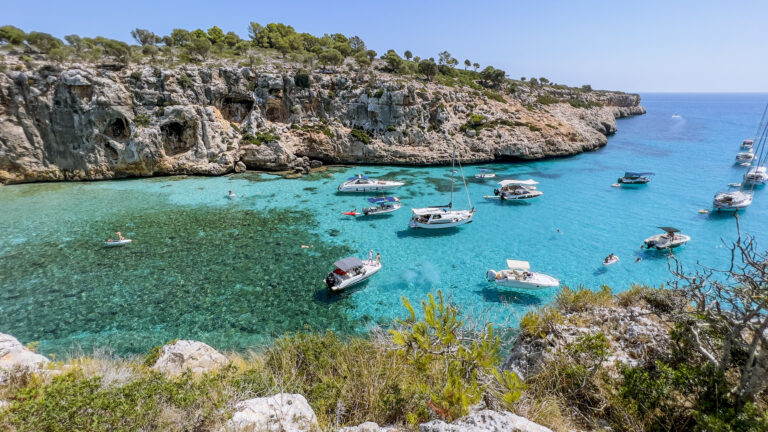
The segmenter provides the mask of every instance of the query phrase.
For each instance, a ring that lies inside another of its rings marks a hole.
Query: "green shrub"
[[[180,86],[184,89],[188,89],[193,87],[194,84],[192,79],[185,73],[182,73],[179,78],[179,82]]]
[[[142,78],[142,72],[138,70],[134,71],[130,74],[130,76],[131,78],[137,81],[140,81]]]
[[[537,97],[536,102],[537,103],[545,105],[549,105],[561,102],[559,99],[547,94],[544,94]]]
[[[369,144],[371,141],[371,137],[368,132],[360,128],[356,127],[352,129],[350,133],[353,138],[365,144]]]
[[[569,99],[568,102],[572,107],[578,108],[582,108],[587,109],[597,107],[603,107],[603,104],[599,102],[593,101],[584,101],[577,99]]]
[[[484,90],[483,93],[487,98],[494,100],[499,102],[506,103],[506,101],[503,97],[503,96],[497,93],[488,90]]]
[[[276,134],[274,134],[272,130],[268,132],[257,132],[255,135],[249,132],[244,133],[241,138],[241,141],[249,144],[260,145],[270,142],[279,140],[280,136]]]
[[[556,298],[556,306],[558,310],[565,312],[582,312],[596,307],[609,305],[613,297],[610,287],[603,285],[599,291],[595,292],[581,286],[576,290],[572,290],[566,286],[559,292]]]
[[[305,71],[300,71],[295,74],[294,81],[295,85],[300,88],[306,88],[304,89],[310,88],[311,84],[311,79],[309,74]]]
[[[150,121],[150,118],[145,114],[141,113],[134,116],[134,123],[139,127],[145,127],[149,125]]]
[[[390,125],[389,127],[388,125],[387,131],[392,132],[398,131],[397,130],[397,129],[394,125]]]
[[[373,94],[373,98],[377,98],[377,99],[382,97],[384,93],[384,91],[383,89],[379,89]]]
[[[563,324],[565,320],[561,313],[552,307],[545,307],[527,312],[520,321],[520,330],[522,336],[539,337],[543,338],[554,330],[557,325]]]

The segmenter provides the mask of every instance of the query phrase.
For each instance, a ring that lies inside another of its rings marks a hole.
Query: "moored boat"
[[[625,172],[623,177],[618,178],[617,183],[621,185],[642,185],[646,184],[650,182],[652,177],[656,173],[650,172]]]
[[[742,149],[746,149],[748,150],[753,148],[754,144],[754,140],[750,139],[746,139],[742,141],[741,147]]]
[[[386,196],[388,197],[382,197],[368,198],[367,201],[376,205],[363,208],[363,214],[367,216],[372,215],[384,214],[393,212],[401,208],[402,205],[397,197]]]
[[[523,200],[535,198],[544,194],[537,189],[538,182],[532,179],[527,180],[504,180],[498,183],[499,187],[494,190],[494,196],[484,196],[484,198],[489,199],[514,200]]]
[[[132,242],[132,239],[123,238],[115,240],[109,239],[105,241],[105,246],[110,247],[124,246]]]
[[[735,158],[735,162],[739,164],[743,164],[752,162],[754,160],[755,156],[754,152],[750,149],[751,150],[737,153],[736,157]]]
[[[663,234],[659,234],[648,238],[644,240],[645,247],[649,249],[654,248],[658,250],[676,248],[690,241],[690,236],[682,234],[678,229],[671,227],[657,227],[666,232]]]
[[[713,206],[716,210],[733,211],[743,209],[751,205],[753,198],[752,193],[739,189],[741,190],[718,192],[713,199]]]
[[[380,270],[382,266],[378,255],[376,260],[371,259],[363,261],[356,257],[349,257],[339,260],[334,263],[334,270],[327,275],[324,281],[328,289],[332,292],[340,292],[347,288],[367,280]]]
[[[475,174],[475,178],[482,179],[487,179],[496,177],[496,174],[491,171],[487,169],[478,169],[479,173]]]
[[[404,182],[372,179],[361,174],[357,174],[357,175],[348,179],[348,180],[338,187],[338,191],[343,192],[371,192],[388,190],[399,187],[404,185]]]
[[[508,268],[503,270],[497,271],[492,269],[487,271],[486,277],[489,281],[493,281],[496,285],[508,287],[528,289],[541,289],[559,286],[560,282],[554,277],[541,273],[530,271],[530,263],[526,261],[521,261],[508,259],[506,262]]]
[[[744,179],[744,183],[754,186],[764,184],[768,181],[768,173],[765,166],[759,166],[752,168],[745,174]]]

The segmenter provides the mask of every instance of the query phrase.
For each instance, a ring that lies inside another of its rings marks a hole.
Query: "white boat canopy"
[[[530,271],[530,263],[526,261],[522,261],[507,259],[506,262],[509,269],[513,270],[517,270]]]
[[[515,185],[534,186],[540,183],[532,179],[527,179],[529,180],[504,180],[498,183],[500,187],[504,187],[508,185]]]

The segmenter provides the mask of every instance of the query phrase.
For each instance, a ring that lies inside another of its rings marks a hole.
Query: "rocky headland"
[[[579,89],[560,86],[509,85],[505,90],[492,91],[461,85],[444,85],[412,75],[405,76],[383,72],[375,59],[372,68],[356,68],[351,62],[335,68],[313,68],[308,73],[278,58],[255,66],[224,60],[199,64],[100,64],[42,61],[34,63],[20,61],[19,56],[5,55],[0,73],[0,183],[69,180],[88,180],[178,174],[219,175],[249,169],[305,173],[324,164],[392,164],[421,165],[449,163],[454,142],[459,160],[469,163],[568,156],[605,146],[608,136],[616,131],[616,118],[645,113],[637,94]]]

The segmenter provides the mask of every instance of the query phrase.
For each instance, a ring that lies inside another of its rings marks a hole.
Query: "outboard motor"
[[[336,284],[336,279],[333,274],[334,273],[329,273],[327,277],[325,278],[325,282],[329,290],[330,289]]]
[[[500,194],[500,190],[497,188],[495,188],[494,191],[494,195],[497,196]]]
[[[497,273],[496,271],[492,269],[487,271],[486,277],[488,281],[494,281],[497,277]]]

